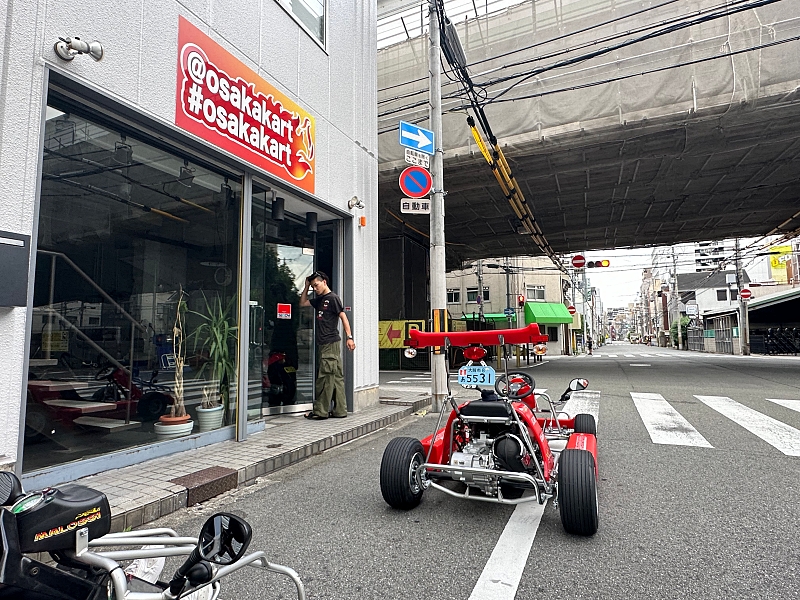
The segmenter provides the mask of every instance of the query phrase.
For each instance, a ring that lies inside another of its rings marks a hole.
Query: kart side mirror
[[[576,378],[569,382],[569,390],[572,391],[582,390],[587,388],[589,383],[587,379],[580,378]]]
[[[202,559],[221,565],[229,565],[239,560],[244,554],[252,538],[252,530],[248,523],[239,517],[228,513],[217,513],[208,519],[201,530],[198,543],[198,551]]]
[[[18,498],[22,497],[24,493],[21,482],[13,472],[5,471],[0,471],[0,506],[10,506],[14,504]]]
[[[409,359],[413,359],[417,355],[417,351],[415,348],[411,347],[407,347],[404,351],[404,356]]]

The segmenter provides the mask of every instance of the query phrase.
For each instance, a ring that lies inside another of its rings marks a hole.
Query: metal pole
[[[677,328],[678,348],[680,351],[683,347],[683,342],[681,322],[680,299],[678,284],[677,264],[674,246],[672,246],[672,255],[674,275],[674,293],[677,318]]]
[[[430,124],[435,138],[435,152],[432,158],[432,170],[433,187],[430,218],[430,253],[431,309],[446,309],[445,244],[444,217],[443,149],[441,107],[440,36],[436,0],[429,0],[429,32],[430,36],[429,59],[429,84]],[[432,381],[432,412],[439,412],[444,404],[446,396],[448,374],[446,369],[445,354],[433,354],[431,361]]]
[[[583,267],[582,272],[583,308],[583,312],[582,335],[583,339],[584,351],[586,350],[587,346],[587,293],[586,295],[587,286],[586,271]]]
[[[739,237],[735,238],[735,268],[738,304],[739,304],[738,311],[739,334],[740,350],[742,355],[750,355],[748,325],[747,304],[742,298],[739,293],[743,286],[743,277],[740,260],[740,252]]]

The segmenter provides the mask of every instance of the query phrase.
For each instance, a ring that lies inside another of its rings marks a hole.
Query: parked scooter
[[[165,528],[109,533],[111,520],[109,505],[104,493],[72,483],[25,494],[18,478],[11,472],[0,472],[0,599],[43,600],[168,600],[195,598],[215,600],[219,597],[221,579],[246,566],[259,567],[288,576],[294,582],[299,600],[306,598],[303,584],[296,572],[290,568],[269,562],[262,551],[246,553],[252,537],[252,529],[243,519],[228,513],[217,513],[206,521],[198,538],[181,537],[173,530]],[[143,561],[170,556],[188,556],[169,582],[158,582],[159,572],[148,572],[146,578],[136,577],[149,570],[123,569],[118,561]],[[26,555],[47,551],[57,566],[38,561]]]

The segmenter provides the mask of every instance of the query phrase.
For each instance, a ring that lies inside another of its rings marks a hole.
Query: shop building
[[[307,275],[323,270],[342,299],[357,342],[356,353],[344,352],[347,406],[353,412],[378,402],[377,319],[377,249],[376,8],[372,3],[285,0],[205,1],[142,0],[111,4],[92,1],[80,5],[30,0],[9,4],[0,59],[0,243],[4,291],[0,288],[0,464],[39,484],[51,484],[226,439],[243,439],[262,429],[270,415],[308,410],[313,399],[316,364],[313,309],[299,307],[299,294]],[[182,403],[193,424],[180,435],[162,431],[160,417],[176,403]],[[207,421],[203,409],[216,407],[222,422]]]

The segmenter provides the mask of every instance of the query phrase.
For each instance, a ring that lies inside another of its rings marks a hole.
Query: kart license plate
[[[494,385],[495,381],[495,371],[492,367],[484,366],[464,366],[459,369],[458,378],[458,383],[462,385]]]

